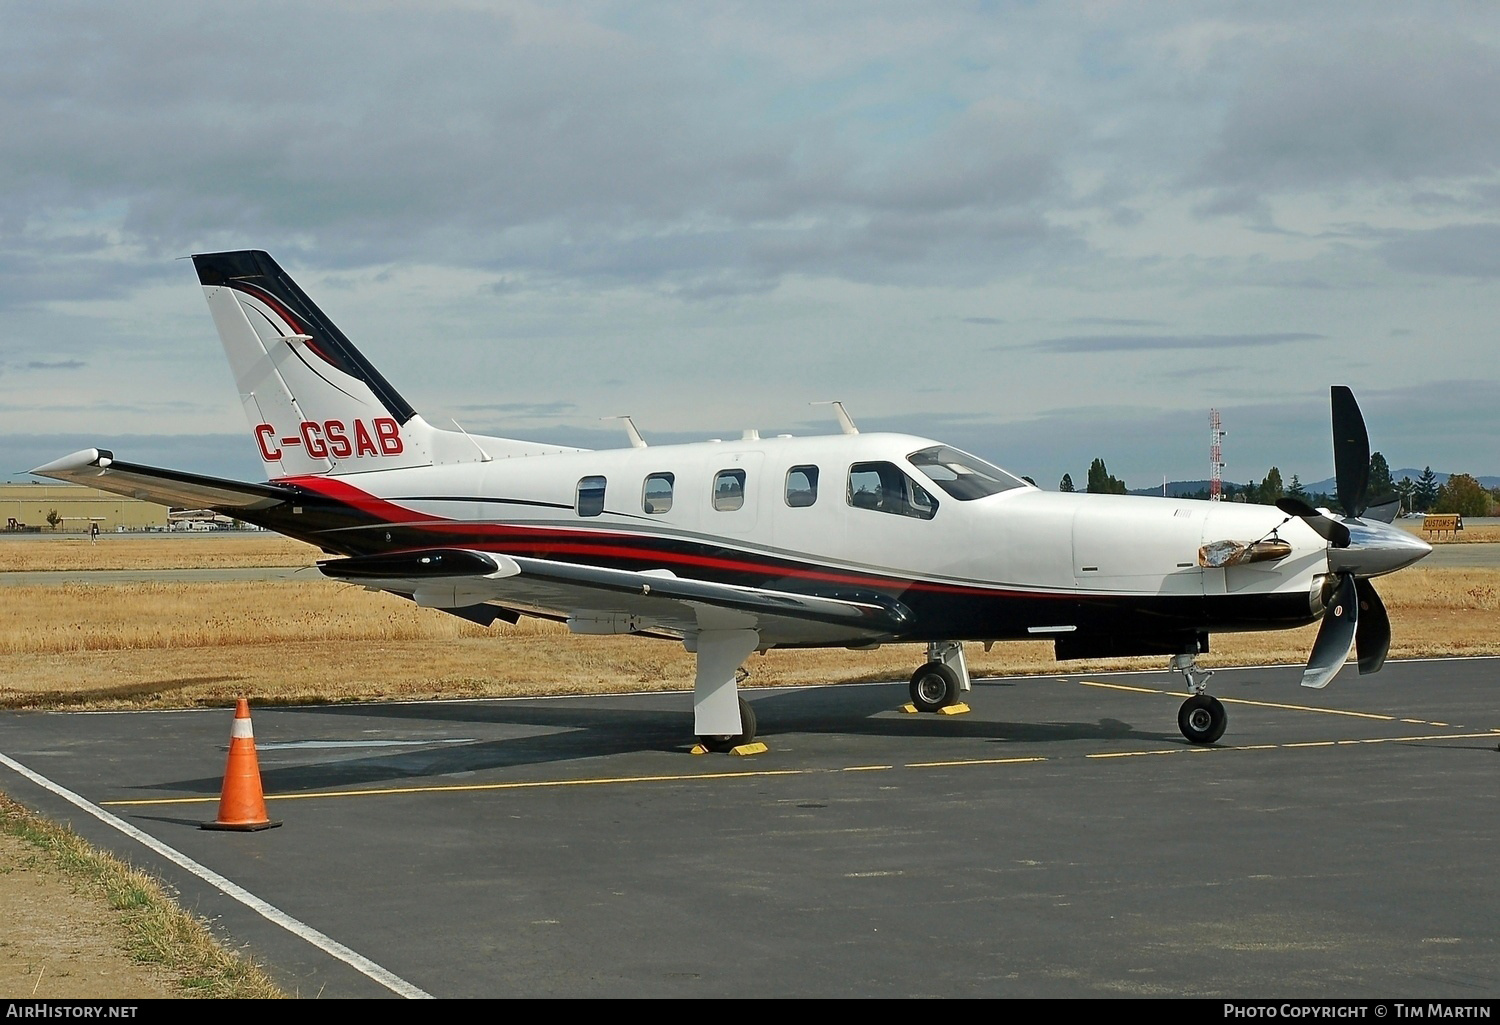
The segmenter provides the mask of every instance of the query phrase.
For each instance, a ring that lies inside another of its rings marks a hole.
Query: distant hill
[[[1201,491],[1207,492],[1210,482],[1206,479],[1187,481],[1171,481],[1166,484],[1166,497],[1189,497]],[[1323,480],[1304,484],[1304,490],[1311,494],[1323,493],[1331,496],[1336,493],[1336,478],[1332,477]],[[1391,471],[1392,480],[1398,482],[1407,476],[1415,483],[1424,471],[1420,469],[1404,468]],[[1141,489],[1130,489],[1128,494],[1146,496],[1162,496],[1163,490],[1160,485]],[[1483,488],[1490,489],[1500,487],[1500,476],[1479,476],[1475,477]],[[1434,475],[1439,486],[1443,485],[1452,474],[1434,471]],[[1237,487],[1242,487],[1247,482],[1225,481]],[[1285,485],[1290,483],[1290,476],[1284,478]]]

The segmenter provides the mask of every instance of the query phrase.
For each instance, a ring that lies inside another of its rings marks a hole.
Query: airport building
[[[168,525],[168,510],[163,506],[107,493],[83,486],[67,484],[0,483],[0,531],[39,531],[43,533],[89,533],[91,523],[98,523],[100,532],[166,530]]]

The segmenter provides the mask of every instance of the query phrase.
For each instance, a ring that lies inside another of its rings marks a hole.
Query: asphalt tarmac
[[[1500,995],[1500,706],[1500,658],[1395,662],[1373,677],[1347,670],[1324,692],[1302,690],[1297,667],[1220,671],[1210,685],[1231,716],[1219,746],[1194,749],[1177,732],[1178,682],[1165,672],[977,680],[967,716],[906,715],[904,683],[749,691],[769,752],[758,756],[690,755],[688,694],[255,709],[253,720],[262,778],[279,828],[250,834],[200,831],[216,810],[232,711],[0,714],[0,784],[9,794],[162,877],[234,947],[248,947],[288,989],[304,997],[983,997],[1494,998]],[[99,815],[140,831],[133,839]]]

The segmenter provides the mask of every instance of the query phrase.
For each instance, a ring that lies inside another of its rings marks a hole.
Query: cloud
[[[1306,19],[1304,39],[1289,44],[1269,32],[1256,41],[1221,50],[1238,82],[1213,145],[1201,156],[1187,183],[1216,190],[1210,212],[1246,210],[1270,193],[1337,188],[1349,184],[1415,184],[1429,179],[1492,174],[1500,164],[1500,51],[1491,35],[1470,33],[1447,21],[1373,17],[1351,31],[1323,32],[1317,18]]]
[[[1062,353],[1088,353],[1120,351],[1205,349],[1259,347],[1299,342],[1316,341],[1324,338],[1322,334],[1300,333],[1202,335],[1113,335],[1071,336],[1043,339],[1030,344],[1030,348]]]
[[[523,402],[460,404],[453,407],[461,412],[490,413],[497,413],[525,419],[550,418],[577,415],[577,405],[569,401],[553,401],[544,403],[530,402]]]
[[[688,299],[758,291],[792,272],[876,281],[915,269],[935,281],[950,273],[977,281],[1042,246],[1056,229],[1033,208],[1062,183],[1058,160],[1071,126],[1067,111],[1026,97],[991,95],[914,106],[903,138],[891,139],[867,128],[887,93],[858,65],[830,69],[826,86],[842,94],[838,117],[813,105],[781,120],[768,79],[744,89],[697,49],[715,35],[712,20],[687,20],[668,38],[616,28],[596,11],[528,5],[397,5],[365,17],[354,8],[278,4],[214,11],[167,5],[149,20],[105,7],[78,26],[64,9],[13,9],[0,48],[0,222],[108,221],[145,254],[174,254],[256,244],[290,257],[316,251],[320,264],[356,266],[389,258],[466,262],[569,279],[656,283]],[[277,24],[275,60],[249,48],[268,23]]]
[[[33,360],[21,365],[27,370],[80,369],[87,365],[84,361],[76,360],[42,361]]]
[[[1420,273],[1482,278],[1500,277],[1500,224],[1485,223],[1452,225],[1436,228],[1395,233],[1377,248],[1378,255],[1393,269]]]
[[[1162,322],[1156,320],[1093,316],[1071,317],[1073,323],[1105,326],[1124,327],[1138,327],[1161,326]]]
[[[1052,405],[1098,410],[1121,401],[1147,480],[1175,453],[1196,468],[1206,407],[1254,406],[1273,385],[1326,419],[1325,382],[1424,384],[1460,365],[1493,382],[1494,290],[1500,198],[1500,9],[1471,4],[1452,17],[1420,17],[1401,4],[1363,4],[1359,19],[1324,5],[1099,5],[724,4],[683,7],[515,0],[201,6],[157,0],[130,7],[0,2],[0,431],[225,433],[242,417],[184,254],[222,249],[267,248],[436,423],[448,409],[469,429],[620,440],[593,415],[640,410],[689,439],[739,430],[688,427],[798,419],[783,405],[838,395],[865,415],[936,408],[959,419],[924,422],[1006,466],[1013,450],[1039,468],[1073,427]],[[1271,383],[1261,362],[1285,356],[1299,372]],[[1307,463],[1327,455],[1326,425],[1310,433]],[[1084,452],[1129,475],[1131,455]],[[205,396],[195,410],[135,400]],[[89,366],[51,373],[24,365],[72,360]],[[1457,437],[1485,457],[1483,434]],[[1206,220],[1194,208],[1249,215]]]

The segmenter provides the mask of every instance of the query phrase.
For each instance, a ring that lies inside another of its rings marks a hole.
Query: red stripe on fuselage
[[[370,515],[383,524],[428,531],[435,534],[434,546],[452,543],[454,535],[463,536],[463,548],[542,558],[549,556],[588,556],[627,560],[645,564],[645,568],[661,568],[672,565],[750,574],[769,579],[795,578],[899,592],[915,589],[932,593],[1027,597],[1041,599],[1071,599],[1068,594],[948,584],[897,577],[859,574],[799,565],[783,565],[771,558],[760,561],[690,554],[649,547],[652,537],[625,533],[502,524],[461,523],[424,514],[369,494],[338,479],[319,476],[281,478],[274,483],[297,486]]]

